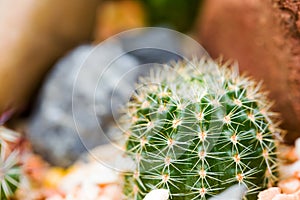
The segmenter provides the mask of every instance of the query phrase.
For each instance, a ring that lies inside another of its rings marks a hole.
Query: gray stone
[[[56,64],[46,80],[44,85],[41,90],[37,104],[30,119],[28,133],[30,139],[35,151],[43,155],[51,164],[62,166],[67,166],[77,159],[81,153],[94,147],[109,141],[105,135],[105,129],[114,122],[112,115],[113,110],[117,114],[118,105],[111,107],[112,98],[117,98],[120,104],[124,104],[130,91],[128,84],[134,85],[138,75],[138,71],[132,71],[126,78],[128,79],[122,79],[122,75],[138,64],[136,60],[130,56],[124,55],[109,66],[103,76],[99,79],[106,66],[114,56],[124,53],[118,43],[114,43],[114,45],[109,45],[103,46],[95,50],[93,46],[82,46],[76,49]],[[117,85],[121,86],[111,95]],[[99,80],[101,85],[96,85]],[[72,102],[73,104],[73,113],[72,110]]]

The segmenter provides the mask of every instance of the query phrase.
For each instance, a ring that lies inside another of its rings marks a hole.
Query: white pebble
[[[239,200],[243,199],[243,197],[246,193],[247,189],[246,186],[245,186],[241,184],[237,184],[230,187],[224,191],[220,194],[216,196],[209,199],[210,200],[229,200],[227,199],[234,200]]]
[[[148,193],[144,199],[145,200],[168,200],[169,196],[169,191],[165,189],[158,189],[154,190],[149,193]]]

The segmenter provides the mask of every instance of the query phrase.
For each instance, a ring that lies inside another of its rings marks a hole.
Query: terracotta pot
[[[45,0],[41,1],[33,0],[1,0],[0,5],[0,39],[1,37],[0,49],[0,114],[6,109],[12,108],[17,109],[26,104],[36,88],[37,88],[44,75],[55,60],[71,48],[80,43],[91,39],[98,0]]]

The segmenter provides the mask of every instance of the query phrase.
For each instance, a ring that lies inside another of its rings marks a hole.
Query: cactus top
[[[233,65],[225,64],[221,65],[211,60],[203,59],[189,62],[180,62],[154,69],[148,77],[142,78],[131,100],[126,107],[126,119],[124,123],[126,142],[126,151],[136,164],[135,169],[125,175],[124,188],[124,193],[127,199],[143,199],[146,194],[154,189],[168,189],[171,199],[206,199],[219,193],[231,186],[237,184],[242,184],[248,188],[247,199],[256,199],[257,192],[276,182],[277,161],[276,154],[276,143],[280,130],[274,122],[277,114],[270,111],[271,103],[267,100],[266,93],[261,91],[261,85],[247,77],[238,75],[237,70]]]

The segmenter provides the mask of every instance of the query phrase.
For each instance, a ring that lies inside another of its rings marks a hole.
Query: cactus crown
[[[15,150],[11,152],[9,148],[9,143],[12,143],[17,141],[18,135],[17,133],[9,130],[3,127],[0,127],[0,200],[3,200],[10,199],[13,195],[17,188],[19,184],[20,169],[17,163],[18,163],[18,151]]]
[[[221,65],[211,60],[203,59],[190,62],[179,62],[172,65],[166,65],[162,68],[151,71],[150,76],[142,79],[126,108],[127,113],[125,119],[126,152],[134,161],[136,165],[134,170],[125,175],[124,188],[124,193],[127,199],[143,199],[146,194],[152,190],[161,188],[168,189],[171,199],[206,199],[219,193],[232,185],[239,184],[244,184],[248,188],[247,199],[255,199],[258,191],[272,184],[276,181],[277,160],[276,155],[276,139],[280,131],[273,122],[275,113],[269,111],[270,103],[266,97],[266,93],[260,91],[260,85],[249,78],[241,76],[225,64]]]

